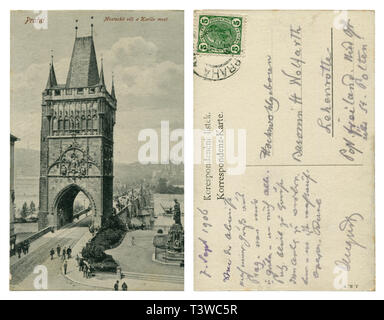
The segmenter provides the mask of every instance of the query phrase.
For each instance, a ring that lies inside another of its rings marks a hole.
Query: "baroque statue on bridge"
[[[174,207],[174,217],[173,217],[175,224],[181,225],[182,224],[181,221],[181,213],[180,204],[177,199],[174,199],[175,204]]]

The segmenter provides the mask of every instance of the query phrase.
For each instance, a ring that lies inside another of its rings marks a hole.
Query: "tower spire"
[[[115,94],[114,79],[114,74],[112,71],[112,82],[111,95],[115,100],[116,98]]]
[[[53,50],[51,50],[51,58],[49,74],[48,80],[46,85],[46,89],[52,88],[56,86],[57,86],[57,82],[54,69],[53,60]]]
[[[91,16],[91,35],[93,38],[93,33],[94,29],[93,18],[95,17]]]
[[[103,57],[101,57],[101,66],[99,80],[100,78],[99,82],[99,86],[100,85],[105,87],[104,75],[103,68]]]
[[[66,87],[69,88],[76,88],[92,86],[98,85],[100,81],[98,65],[97,61],[95,48],[92,36],[86,36],[84,37],[77,37],[74,42],[71,60],[67,76]]]
[[[78,32],[78,19],[76,19],[75,22],[76,23],[75,26],[75,38],[77,38]]]

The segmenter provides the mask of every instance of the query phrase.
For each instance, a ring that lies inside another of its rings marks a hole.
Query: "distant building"
[[[15,217],[15,197],[14,182],[15,178],[14,157],[14,150],[15,142],[19,140],[19,139],[11,134],[10,135],[10,245],[11,255],[14,251],[16,242],[16,236],[14,227]]]

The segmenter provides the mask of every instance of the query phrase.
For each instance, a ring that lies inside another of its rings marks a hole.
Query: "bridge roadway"
[[[71,281],[62,275],[62,269],[63,262],[56,254],[56,249],[58,245],[68,248],[68,246],[73,247],[89,230],[88,228],[91,221],[91,216],[83,215],[76,221],[53,233],[49,233],[31,243],[30,250],[27,255],[23,255],[19,260],[17,256],[10,257],[10,290],[35,290],[34,281],[38,275],[33,273],[36,266],[46,266],[48,273],[48,290],[107,290],[102,288],[89,287],[84,285],[80,285]],[[53,261],[50,257],[50,251],[53,247],[55,254]]]

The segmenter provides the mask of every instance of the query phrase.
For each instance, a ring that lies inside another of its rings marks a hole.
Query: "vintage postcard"
[[[184,170],[183,162],[184,74],[184,15],[182,11],[11,11],[11,133],[10,138],[11,160],[10,205],[10,290],[53,290],[182,291],[184,286]]]
[[[334,290],[375,291],[374,127],[375,16],[373,11],[196,11],[194,17],[194,95],[195,127],[194,236],[195,286],[196,290],[288,290],[329,291]]]

